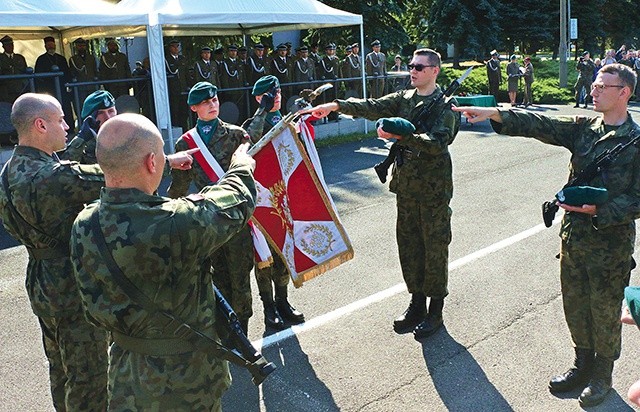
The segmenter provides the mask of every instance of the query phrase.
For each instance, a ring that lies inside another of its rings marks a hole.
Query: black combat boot
[[[442,312],[444,303],[444,299],[439,299],[431,298],[430,300],[428,313],[426,319],[416,326],[413,332],[415,340],[420,340],[434,334],[439,328],[443,326],[443,319]]]
[[[246,337],[247,335],[248,337],[248,323],[249,319],[239,319],[239,322],[243,331]]]
[[[426,296],[422,293],[413,293],[410,304],[403,314],[394,320],[393,327],[395,332],[399,334],[409,333],[426,317]]]
[[[612,385],[612,372],[614,363],[614,359],[602,357],[597,355],[596,356],[593,368],[593,373],[588,385],[582,392],[578,399],[581,406],[586,407],[598,405],[603,402],[611,389]]]
[[[284,321],[281,316],[272,297],[264,295],[266,296],[260,296],[263,302],[264,312],[264,322],[266,327],[271,328],[278,330],[282,330],[286,328]]]
[[[551,379],[549,383],[549,388],[550,392],[567,392],[579,388],[584,388],[591,378],[594,361],[594,351],[590,349],[575,348],[575,359],[574,366],[564,373]]]
[[[275,300],[277,309],[280,315],[285,319],[293,324],[299,324],[304,322],[305,320],[304,314],[294,308],[288,301],[288,295],[287,286],[276,286],[276,290],[275,292],[276,298]]]

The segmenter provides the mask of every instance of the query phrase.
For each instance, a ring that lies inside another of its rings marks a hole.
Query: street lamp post
[[[560,24],[559,59],[559,87],[567,87],[567,17],[567,0],[560,0]]]

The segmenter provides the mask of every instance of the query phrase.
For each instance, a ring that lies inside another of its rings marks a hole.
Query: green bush
[[[566,88],[559,88],[559,61],[534,57],[532,61],[534,68],[534,82],[532,86],[533,99],[534,103],[547,104],[563,104],[573,102],[574,96],[573,86],[577,77],[574,61],[567,62],[568,68],[568,80]],[[476,62],[468,62],[461,65],[475,66],[474,70],[469,75],[458,90],[457,94],[488,94],[488,83],[485,65],[480,65]],[[460,77],[466,68],[462,70],[457,70],[450,67],[443,67],[438,78],[438,84],[445,88],[454,80]],[[499,92],[499,102],[508,102],[506,71],[507,62],[503,61],[501,65],[503,80]],[[522,100],[521,96],[524,91],[524,84],[521,84],[518,94],[518,101]]]

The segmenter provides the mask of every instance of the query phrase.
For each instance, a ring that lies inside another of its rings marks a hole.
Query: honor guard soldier
[[[361,78],[362,76],[361,59],[359,53],[359,43],[355,43],[351,45],[351,53],[346,56],[342,64],[343,72],[343,77],[348,78]],[[354,97],[362,97],[362,80],[358,79],[356,80],[350,80],[345,82],[345,84],[347,95],[351,90]]]
[[[20,54],[14,52],[14,44],[13,40],[10,36],[6,35],[0,39],[3,47],[3,52],[0,56],[0,75],[13,75],[26,73],[27,65],[25,58]],[[17,79],[0,80],[0,101],[13,103],[17,97],[23,93],[26,84],[25,80]]]
[[[93,54],[89,53],[87,49],[87,42],[82,38],[78,38],[73,42],[75,49],[75,54],[69,58],[69,65],[73,82],[92,82],[98,80],[98,73],[96,60]],[[78,104],[82,104],[86,98],[92,91],[96,89],[96,86],[81,86],[76,88],[78,95]],[[76,102],[75,95],[72,100],[76,114],[82,110],[78,107],[75,107]]]
[[[208,168],[219,167],[224,171],[228,170],[232,162],[232,154],[240,145],[251,140],[250,136],[244,129],[225,122],[218,118],[219,104],[216,87],[206,82],[200,82],[193,86],[189,93],[187,103],[198,118],[195,128],[184,134],[176,143],[176,150],[183,150],[200,147],[204,164],[195,161],[191,170],[172,170],[172,180],[168,190],[169,197],[176,198],[187,195],[191,184],[200,190],[213,183],[207,172]],[[213,269],[213,281],[232,306],[246,334],[249,319],[252,315],[252,296],[250,284],[250,273],[254,266],[254,251],[250,226],[245,226],[225,244],[213,253],[209,262]],[[208,157],[207,151],[211,154],[213,166],[204,159]]]
[[[254,271],[259,292],[264,308],[264,322],[266,327],[281,330],[286,328],[285,320],[294,325],[305,321],[305,316],[288,302],[288,287],[290,276],[286,266],[276,251],[270,248],[274,263],[270,266],[262,268],[256,267]],[[283,118],[280,111],[282,98],[278,79],[272,75],[261,77],[254,85],[252,94],[262,109],[253,117],[245,121],[243,128],[250,134],[252,141],[257,141],[269,131]]]
[[[305,83],[294,87],[298,90],[307,89],[313,89],[314,87],[313,81],[315,80],[315,63],[312,59],[308,57],[308,47],[304,46],[297,48],[299,55],[293,64],[294,82],[300,82]]]
[[[65,58],[56,52],[56,45],[54,37],[48,36],[43,38],[46,52],[38,57],[35,64],[35,73],[49,73],[62,72],[63,76],[42,78],[38,80],[36,89],[40,93],[48,94],[57,98],[61,103],[65,116],[65,120],[72,130],[75,130],[74,123],[74,118],[71,103],[71,96],[64,85],[71,81],[71,75],[69,67]],[[57,94],[56,82],[59,85],[60,95]]]
[[[221,88],[224,90],[221,97],[224,102],[229,102],[233,103],[238,107],[239,119],[241,121],[247,118],[246,96],[243,90],[236,90],[226,91],[223,89],[235,88],[241,88],[245,86],[243,68],[238,56],[238,46],[234,44],[227,47],[227,57],[221,62],[219,73]]]
[[[278,78],[280,85],[291,83],[292,79],[291,61],[287,56],[287,46],[284,44],[280,44],[275,48],[276,55],[271,59],[270,72],[273,75]],[[282,99],[286,102],[291,93],[289,86],[284,86],[282,93]]]
[[[381,43],[378,39],[371,43],[372,51],[365,57],[365,67],[367,76],[377,77],[369,80],[369,91],[370,97],[375,98],[383,96],[385,91],[385,79],[387,71],[386,68],[386,57],[384,53],[380,52],[381,48]]]
[[[309,57],[313,60],[316,67],[315,71],[317,75],[318,71],[318,67],[322,58],[318,52],[319,47],[318,43],[313,43],[309,45]]]
[[[265,56],[265,49],[264,45],[259,43],[253,46],[253,52],[248,59],[249,60],[248,69],[245,74],[249,84],[255,84],[256,81],[269,73],[269,64],[268,60]],[[251,112],[255,112],[258,106],[255,99],[251,99],[250,104]]]
[[[486,62],[486,66],[487,74],[489,85],[489,94],[493,95],[497,103],[499,100],[498,94],[499,92],[499,87],[502,81],[502,74],[500,61],[499,57],[499,53],[495,50],[491,51],[491,56],[490,60]]]
[[[377,135],[384,139],[397,139],[401,149],[401,159],[396,159],[389,188],[397,197],[397,215],[396,234],[402,274],[412,299],[406,311],[393,322],[394,331],[399,334],[413,332],[416,339],[420,340],[433,334],[443,326],[443,308],[445,298],[448,294],[448,246],[451,240],[451,210],[449,206],[453,193],[452,165],[449,147],[453,142],[460,128],[460,115],[452,110],[449,103],[440,101],[435,108],[438,115],[428,126],[427,130],[411,130],[412,125],[409,121],[417,106],[425,105],[441,97],[443,92],[436,82],[440,70],[441,60],[440,55],[432,49],[419,49],[414,52],[410,65],[412,88],[385,95],[381,98],[339,100],[321,105],[308,111],[320,118],[333,111],[339,111],[346,114],[376,120],[383,116],[396,116],[403,119],[399,122],[386,122],[396,127],[393,133],[379,126]],[[431,298],[427,311],[427,297]]]
[[[196,82],[206,81],[216,86],[220,85],[219,84],[218,73],[218,65],[214,62],[211,61],[211,48],[206,46],[201,48],[200,53],[200,59],[195,62],[194,67],[195,78]]]
[[[188,108],[184,102],[184,96],[182,93],[188,91],[188,73],[187,60],[180,52],[180,42],[174,39],[169,42],[167,48],[167,52],[165,55],[165,64],[167,75],[167,84],[169,95],[171,118],[171,123],[175,126],[181,127],[184,131],[188,129],[188,116],[189,118]]]
[[[131,78],[131,71],[128,59],[126,55],[119,51],[119,43],[114,39],[108,39],[107,44],[108,50],[101,55],[99,67],[99,76],[100,80],[119,80]],[[110,92],[116,99],[120,96],[125,95],[129,95],[129,91],[130,83],[126,82],[110,83],[104,84],[104,88]]]
[[[339,58],[335,55],[336,51],[336,46],[334,43],[330,43],[325,46],[325,54],[320,63],[318,75],[319,79],[333,83],[334,87],[325,91],[322,95],[324,102],[333,101],[337,96],[337,84],[334,80],[338,78],[340,62]],[[338,113],[335,112],[331,112],[328,117],[329,122],[338,120]]]

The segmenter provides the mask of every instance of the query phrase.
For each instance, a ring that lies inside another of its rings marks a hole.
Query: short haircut
[[[49,120],[50,117],[60,105],[58,101],[53,97],[45,94],[27,93],[20,96],[13,104],[10,118],[13,125],[19,135],[27,133],[34,123],[35,119],[42,118]]]
[[[158,141],[161,141],[161,136],[156,126],[148,119],[141,115],[128,113],[115,116],[107,121],[100,127],[97,138],[96,155],[98,163],[106,174],[119,175],[135,170],[149,153],[158,151]]]
[[[613,74],[617,75],[625,86],[629,87],[632,95],[634,93],[637,82],[637,76],[634,70],[623,64],[613,63],[614,64],[609,64],[602,67],[599,72],[602,73]]]
[[[432,49],[426,48],[422,48],[414,51],[413,55],[416,56],[426,56],[428,59],[430,64],[436,65],[439,69],[441,65],[441,57],[439,53]]]

